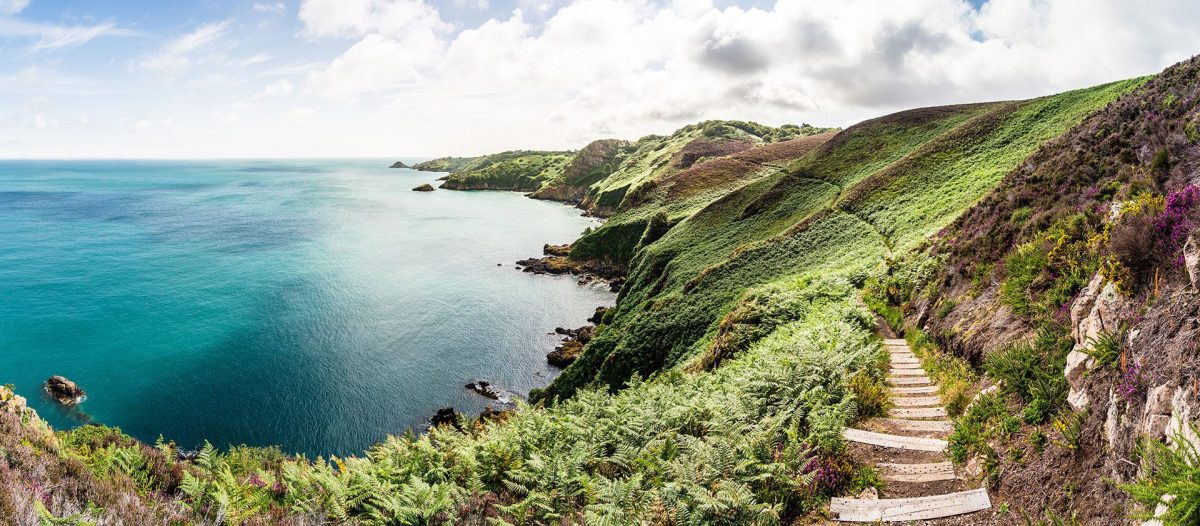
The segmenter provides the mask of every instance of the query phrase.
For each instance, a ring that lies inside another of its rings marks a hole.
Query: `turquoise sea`
[[[521,395],[548,382],[556,372],[544,360],[559,338],[549,334],[556,326],[579,327],[598,305],[611,304],[614,296],[602,287],[581,287],[568,277],[535,276],[514,270],[514,260],[539,255],[543,244],[569,242],[592,223],[576,209],[505,192],[410,191],[440,175],[385,168],[391,160],[346,161],[88,162],[0,161],[0,384],[13,384],[52,425],[63,427],[93,422],[116,426],[145,441],[161,436],[190,448],[209,440],[214,444],[280,445],[285,451],[319,455],[356,453],[388,435],[421,428],[436,408],[447,406],[477,413],[491,402],[462,388],[468,382],[483,378]],[[42,381],[55,373],[74,379],[88,392],[88,400],[75,410],[63,410],[41,393]]]

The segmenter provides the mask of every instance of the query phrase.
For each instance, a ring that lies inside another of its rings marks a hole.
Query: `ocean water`
[[[549,382],[555,372],[544,360],[558,339],[547,333],[557,326],[580,327],[596,306],[612,303],[614,296],[601,287],[581,287],[568,277],[535,276],[514,270],[515,260],[540,254],[543,243],[569,242],[591,223],[573,208],[504,192],[411,192],[411,188],[441,175],[386,168],[388,161],[93,162],[0,162],[0,384],[13,384],[57,428],[103,422],[149,442],[161,435],[188,448],[202,443],[280,445],[285,451],[318,455],[357,453],[388,435],[419,428],[439,406],[477,412],[492,402],[462,388],[464,383],[484,378],[520,395]],[[74,379],[88,392],[88,399],[75,410],[63,410],[41,392],[42,381],[55,373]]]

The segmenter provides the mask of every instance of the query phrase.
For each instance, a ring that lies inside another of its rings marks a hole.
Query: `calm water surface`
[[[571,242],[590,222],[572,208],[501,192],[410,191],[440,174],[388,169],[385,161],[230,161],[226,162],[0,162],[0,384],[12,383],[50,423],[63,428],[91,419],[151,441],[160,435],[190,447],[209,439],[215,444],[281,445],[286,451],[325,455],[356,453],[388,434],[420,427],[439,406],[479,412],[490,402],[462,388],[465,382],[485,378],[521,394],[547,383],[555,372],[543,358],[558,339],[546,333],[556,326],[581,326],[597,305],[612,303],[613,296],[601,288],[577,286],[571,278],[527,275],[513,269],[512,261],[538,254],[544,242]],[[78,381],[90,396],[76,411],[64,411],[39,392],[42,380],[57,373]]]

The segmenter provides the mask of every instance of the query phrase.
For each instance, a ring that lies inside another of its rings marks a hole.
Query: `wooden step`
[[[903,464],[881,463],[877,465],[881,476],[885,480],[897,482],[930,482],[956,479],[956,475],[953,466],[950,462],[941,462],[939,463],[913,464]]]
[[[953,431],[953,423],[945,420],[917,420],[886,418],[873,418],[866,421],[869,423],[894,428],[900,431],[917,432],[922,432],[949,433]]]
[[[985,489],[979,489],[926,497],[894,499],[867,499],[833,498],[829,509],[834,520],[848,522],[873,522],[880,521],[889,522],[923,520],[959,515],[989,509],[991,502]]]
[[[893,369],[895,368],[889,370],[889,374],[896,376],[924,376],[925,372],[921,368],[913,369]]]
[[[924,407],[922,408],[894,408],[888,411],[888,415],[895,418],[909,419],[914,418],[944,418],[948,415],[943,407]]]
[[[904,387],[891,387],[890,390],[891,394],[896,395],[930,394],[932,393],[936,393],[938,389],[937,386],[931,385],[926,386]]]
[[[941,402],[939,396],[919,396],[917,397],[892,397],[893,406],[900,407],[910,408],[915,407],[928,407],[941,406]]]
[[[844,428],[843,436],[849,441],[897,449],[918,451],[941,452],[946,449],[948,443],[944,440],[916,437],[912,437],[879,433],[852,428]]]
[[[918,377],[914,376],[904,377],[897,377],[891,376],[887,378],[888,382],[894,385],[921,385],[932,384],[928,377]]]
[[[891,339],[885,338],[882,342],[886,345],[903,345],[907,346],[907,341],[904,339]]]
[[[904,363],[920,363],[919,359],[914,356],[892,355],[891,361],[893,364]]]
[[[913,362],[914,363],[901,362],[894,360],[891,363],[891,368],[898,370],[920,370],[921,368],[920,364]]]

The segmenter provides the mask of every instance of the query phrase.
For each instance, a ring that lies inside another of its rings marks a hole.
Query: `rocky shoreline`
[[[526,259],[515,262],[523,272],[538,274],[558,275],[569,274],[577,277],[577,281],[581,286],[597,282],[604,282],[608,284],[611,292],[619,292],[625,281],[625,269],[615,265],[587,261],[583,262],[571,260],[569,256],[571,245],[567,244],[559,245],[546,244],[543,248],[543,257]]]
[[[564,336],[560,345],[547,354],[547,360],[550,365],[560,368],[565,368],[575,361],[582,352],[585,345],[591,341],[603,320],[604,315],[610,309],[606,307],[597,307],[595,313],[587,320],[590,324],[576,329],[556,328],[554,333]]]

